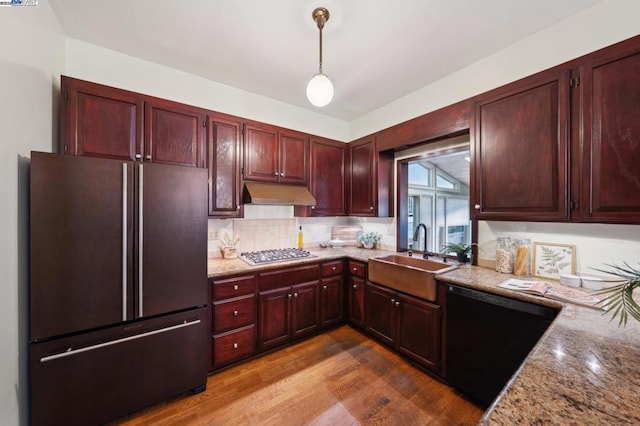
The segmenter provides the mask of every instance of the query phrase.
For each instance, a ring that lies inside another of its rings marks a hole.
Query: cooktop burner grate
[[[240,258],[251,265],[264,264],[290,260],[311,257],[315,257],[308,251],[295,248],[286,248],[284,249],[275,249],[241,253]]]

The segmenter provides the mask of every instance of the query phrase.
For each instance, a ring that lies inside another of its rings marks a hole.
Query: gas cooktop
[[[301,258],[316,257],[309,252],[301,249],[293,248],[286,248],[284,249],[275,249],[241,253],[240,258],[251,265],[265,264],[284,261],[292,260]]]

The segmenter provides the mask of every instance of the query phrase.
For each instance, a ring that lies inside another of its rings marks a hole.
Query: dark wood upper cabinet
[[[60,152],[75,155],[102,157],[126,160],[135,160],[137,155],[143,155],[143,137],[144,103],[142,98],[134,93],[94,83],[61,76],[60,139]]]
[[[242,155],[241,122],[229,117],[225,117],[217,115],[212,115],[207,118],[208,142],[209,198],[209,216],[225,218],[235,218],[243,216],[243,207],[241,203],[241,161]]]
[[[60,151],[67,154],[149,162],[202,168],[206,166],[204,128],[205,113],[201,109],[178,103],[107,86],[62,76],[61,81],[62,98],[61,102]]]
[[[145,139],[144,160],[149,162],[195,167],[205,167],[204,121],[205,117],[203,110],[169,101],[157,100],[145,100]]]
[[[570,106],[569,89],[569,70],[541,74],[512,85],[491,92],[476,103],[471,127],[473,158],[471,176],[475,178],[472,207],[476,219],[491,220],[513,220],[560,221],[569,220],[569,201],[568,194],[569,172],[569,110]]]
[[[279,182],[304,185],[309,182],[309,137],[301,133],[285,130],[279,130],[280,170]]]
[[[347,212],[347,202],[346,193],[347,189],[346,162],[347,157],[346,152],[348,145],[344,143],[327,140],[311,138],[310,191],[316,200],[316,205],[310,208],[311,216],[345,216]]]
[[[244,130],[244,179],[271,182],[278,182],[279,178],[278,137],[277,128],[270,126],[245,125]]]
[[[306,185],[308,181],[309,138],[301,133],[286,130],[264,124],[253,124],[245,124],[244,135],[245,142],[244,155],[244,180],[250,180],[268,182],[276,182]]]
[[[640,42],[633,43],[621,43],[598,53],[589,56],[590,60],[580,67],[580,122],[576,125],[582,136],[582,152],[578,155],[581,167],[579,192],[580,197],[578,210],[579,220],[584,221],[628,223],[640,223],[640,168],[637,163],[640,158],[640,121],[638,117],[638,107],[640,103]]]
[[[391,189],[391,172],[393,164],[393,152],[377,152],[376,136],[364,138],[349,144],[350,171],[349,176],[350,180],[349,189],[349,215],[362,216],[386,217],[390,215],[392,202]]]

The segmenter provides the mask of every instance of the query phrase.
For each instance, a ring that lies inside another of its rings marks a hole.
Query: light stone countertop
[[[565,424],[585,425],[640,424],[640,406],[637,401],[640,396],[640,323],[631,318],[625,328],[618,327],[617,320],[610,322],[610,315],[594,309],[565,304],[552,300],[499,288],[498,284],[514,276],[498,273],[491,269],[469,266],[462,266],[457,269],[436,277],[440,281],[562,309],[554,321],[506,387],[485,413],[479,424],[494,425]],[[362,261],[392,252],[377,250],[368,250],[349,247],[338,249],[317,249],[309,250],[317,257],[262,266],[250,266],[241,260],[209,259],[209,277],[219,276],[347,257]]]

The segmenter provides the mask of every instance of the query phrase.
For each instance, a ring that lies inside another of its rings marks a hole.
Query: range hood
[[[302,186],[280,184],[249,182],[245,182],[243,194],[243,202],[258,205],[285,205],[312,206],[316,204],[316,200],[306,187]]]

